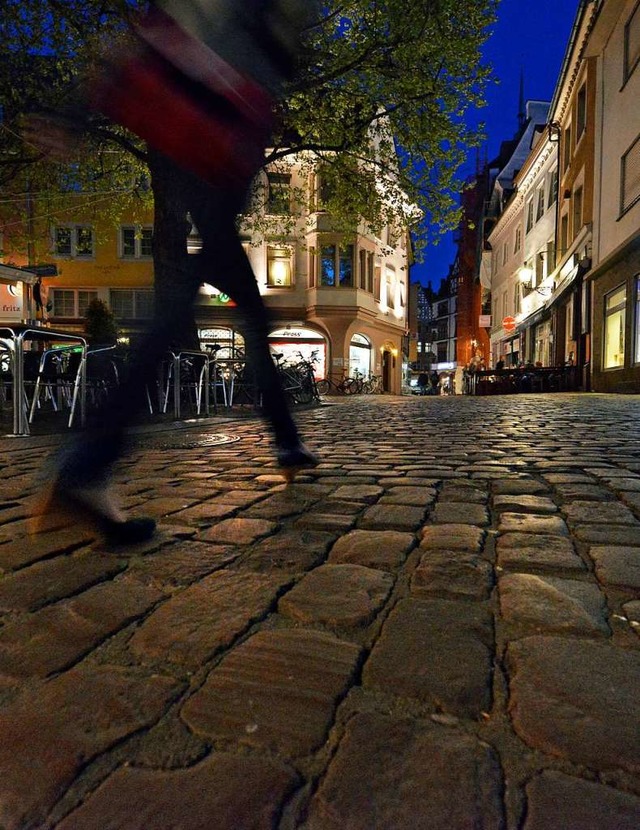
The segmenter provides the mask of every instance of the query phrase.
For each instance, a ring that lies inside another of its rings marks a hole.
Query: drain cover
[[[234,443],[240,440],[240,436],[221,433],[200,434],[197,437],[193,435],[183,435],[172,433],[159,435],[144,441],[144,446],[163,449],[194,449]]]

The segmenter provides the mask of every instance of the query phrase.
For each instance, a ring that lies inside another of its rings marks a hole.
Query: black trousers
[[[104,408],[64,454],[59,466],[59,473],[68,486],[84,486],[102,483],[108,479],[113,464],[123,452],[127,429],[133,419],[145,409],[147,383],[156,376],[158,366],[175,340],[175,331],[183,331],[192,320],[194,300],[202,283],[211,283],[235,302],[241,315],[247,362],[254,370],[262,396],[263,408],[278,447],[290,448],[296,445],[299,439],[268,345],[268,316],[253,272],[236,228],[236,220],[245,203],[246,188],[226,189],[214,187],[177,168],[171,172],[183,183],[183,203],[193,220],[202,239],[202,250],[176,265],[164,305],[156,310],[156,316],[133,354],[126,380],[117,388]]]

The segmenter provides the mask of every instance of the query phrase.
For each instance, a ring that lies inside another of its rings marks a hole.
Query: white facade
[[[546,298],[550,297],[553,287],[551,274],[555,266],[555,237],[557,190],[557,145],[549,139],[548,131],[537,132],[538,140],[514,182],[515,191],[488,238],[492,251],[492,363],[502,358],[508,365],[525,359],[524,329],[533,323],[532,319],[541,317]],[[539,339],[534,346],[530,344],[526,356],[547,366],[549,362],[548,348]],[[514,317],[517,328],[513,331],[504,328],[503,323]]]

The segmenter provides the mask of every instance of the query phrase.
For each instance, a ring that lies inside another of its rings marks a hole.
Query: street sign
[[[502,321],[502,325],[503,329],[507,332],[513,332],[516,327],[516,319],[512,316],[505,316]]]

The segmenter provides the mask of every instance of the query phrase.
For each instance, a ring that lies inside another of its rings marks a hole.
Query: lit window
[[[626,301],[626,287],[623,285],[606,295],[604,299],[604,369],[624,367],[625,347]]]
[[[624,81],[626,82],[640,61],[640,3],[637,3],[630,17],[625,26],[624,33]]]
[[[290,248],[268,246],[267,253],[267,285],[270,287],[290,287],[292,284],[292,253]]]
[[[621,213],[627,210],[640,199],[640,136],[638,136],[634,142],[621,159]]]

